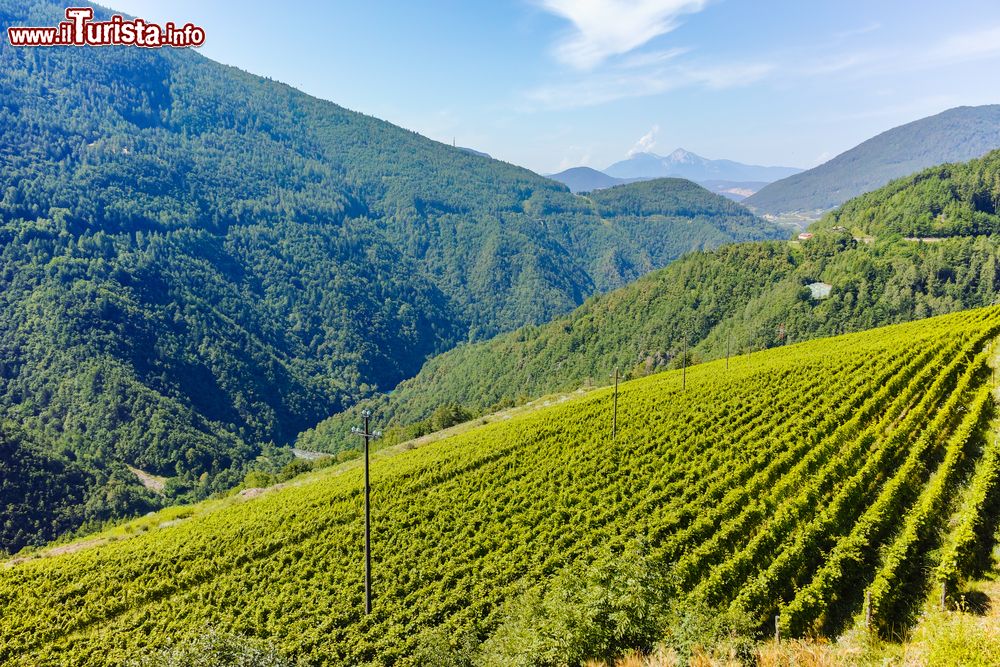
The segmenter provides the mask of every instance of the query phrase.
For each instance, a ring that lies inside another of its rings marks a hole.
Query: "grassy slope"
[[[273,638],[284,650],[313,662],[405,662],[428,627],[485,638],[504,620],[504,600],[602,548],[622,548],[638,537],[648,543],[651,557],[664,568],[697,545],[714,545],[703,566],[736,555],[711,517],[740,517],[745,530],[775,530],[767,516],[741,513],[756,506],[738,500],[745,492],[767,503],[767,488],[782,502],[796,497],[781,490],[835,483],[820,467],[824,457],[845,457],[839,475],[860,475],[863,462],[895,471],[941,404],[940,391],[971,404],[980,375],[970,353],[1000,327],[1000,311],[990,310],[792,346],[733,359],[729,372],[720,361],[689,368],[687,392],[681,392],[679,372],[668,372],[622,386],[618,445],[608,440],[609,392],[604,390],[468,431],[428,446],[381,459],[375,463],[376,613],[367,620],[358,612],[359,472],[356,463],[317,473],[288,487],[244,502],[230,500],[196,511],[197,516],[166,526],[147,519],[145,531],[122,529],[130,538],[49,558],[36,558],[0,569],[0,599],[18,610],[0,619],[0,660],[14,664],[113,664],[149,643],[200,630],[207,622],[225,629]],[[837,454],[861,436],[832,428],[860,410],[881,425],[870,455]],[[820,494],[818,503],[805,503],[791,528],[798,532],[823,520],[815,513],[834,497]],[[872,486],[848,503],[846,517],[856,516],[873,501],[885,479],[871,479]],[[932,432],[938,448],[958,424],[948,411]],[[778,552],[762,551],[749,580],[761,582]],[[779,588],[763,597],[762,613],[787,594]],[[883,372],[900,383],[896,391],[881,395]],[[826,533],[835,545],[850,528],[849,521]],[[821,573],[823,559],[806,565],[806,572]],[[967,390],[953,389],[960,376],[971,378]],[[695,595],[696,589],[684,584],[674,595]],[[940,460],[931,447],[925,463],[932,467]],[[906,516],[907,500],[892,516]],[[688,580],[692,586],[715,568]]]

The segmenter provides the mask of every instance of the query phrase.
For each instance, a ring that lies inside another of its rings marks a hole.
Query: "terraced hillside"
[[[989,359],[1000,328],[1000,308],[988,308],[775,349],[648,377],[620,387],[617,440],[610,438],[611,394],[605,390],[380,460],[373,466],[375,612],[363,615],[361,576],[361,475],[356,465],[331,469],[300,484],[105,545],[0,565],[0,664],[116,665],[146,647],[213,628],[268,638],[289,655],[311,664],[413,664],[430,628],[479,643],[477,662],[504,664],[503,650],[538,646],[521,635],[511,641],[510,601],[535,589],[540,596],[561,574],[604,553],[631,554],[638,542],[644,572],[628,595],[703,604],[746,620],[750,627],[767,627],[777,612],[785,635],[834,634],[854,621],[869,590],[875,627],[887,634],[908,624],[928,593],[945,581],[953,595],[991,547],[998,460],[996,437],[985,437],[994,407]],[[629,648],[623,638],[602,652]]]

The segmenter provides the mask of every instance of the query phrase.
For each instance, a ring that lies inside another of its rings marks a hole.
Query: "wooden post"
[[[779,644],[781,639],[780,630],[780,614],[776,614],[774,619],[775,635],[775,642]]]
[[[731,328],[727,335],[727,341],[726,366],[726,370],[729,370],[729,363],[731,347]]]
[[[867,590],[865,594],[865,626],[866,630],[870,631],[872,623],[872,618],[871,595],[870,590]]]
[[[617,424],[617,414],[618,392],[618,384],[619,378],[617,366],[614,371],[614,387],[613,410],[612,433],[612,439],[616,440]]]
[[[685,338],[683,351],[682,368],[682,391],[686,389],[686,373],[687,351],[687,339]]]
[[[944,581],[941,583],[940,602],[940,606],[942,611],[946,611],[947,609],[946,605],[947,585]]]

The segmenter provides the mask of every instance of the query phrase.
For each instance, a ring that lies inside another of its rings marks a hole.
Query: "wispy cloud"
[[[673,49],[662,50],[644,53],[638,53],[619,60],[614,66],[619,69],[633,69],[661,65],[667,62],[675,59],[689,52],[690,48],[671,48]]]
[[[628,151],[627,156],[630,158],[638,153],[649,152],[655,147],[660,128],[658,124],[654,124],[650,130],[636,141],[632,148]]]
[[[865,120],[883,118],[919,118],[957,105],[962,101],[952,95],[932,95],[906,101],[902,103],[867,107],[858,109],[848,113],[822,114],[816,116],[815,118],[825,123],[850,123]]]
[[[986,26],[940,38],[937,42],[901,46],[877,45],[867,48],[847,47],[843,41],[883,29],[877,21],[831,35],[834,39],[818,46],[809,56],[779,50],[759,60],[726,61],[682,46],[658,49],[640,48],[647,42],[676,28],[683,15],[698,12],[707,5],[709,0],[534,0],[548,11],[570,20],[575,30],[556,46],[558,58],[578,70],[522,92],[522,111],[567,109],[598,106],[619,100],[659,95],[684,88],[716,90],[736,88],[769,80],[780,86],[795,81],[822,80],[834,76],[856,79],[892,76],[965,62],[1000,59],[1000,25]]]
[[[881,24],[877,22],[873,22],[858,27],[834,33],[833,36],[835,40],[843,40],[873,32],[881,28]]]
[[[930,62],[937,64],[944,64],[989,58],[1000,56],[1000,26],[994,26],[950,36],[926,51],[926,59]]]
[[[899,48],[884,48],[865,51],[853,50],[786,67],[789,72],[805,77],[820,76],[843,72],[866,77],[884,77],[948,66],[967,62],[1000,59],[1000,24],[945,36],[935,42]]]
[[[676,28],[682,15],[702,11],[708,0],[538,0],[545,10],[569,20],[573,25],[573,30],[556,45],[555,54],[560,61],[580,70],[592,69],[610,57],[625,54]]]
[[[739,63],[704,65],[688,65],[677,63],[668,66],[627,70],[614,69],[530,89],[524,95],[529,110],[541,109],[564,109],[596,106],[618,100],[655,95],[686,87],[697,87],[718,90],[753,84],[763,78],[775,68],[770,63]]]
[[[775,66],[770,63],[731,63],[702,67],[685,68],[684,72],[689,82],[709,88],[719,90],[744,86],[758,82],[774,70]]]
[[[789,71],[807,77],[828,75],[861,68],[876,60],[879,56],[866,52],[853,51],[848,53],[835,54],[804,62],[798,65],[789,67]]]

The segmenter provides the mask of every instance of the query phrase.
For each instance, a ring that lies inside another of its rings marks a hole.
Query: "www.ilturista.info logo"
[[[8,27],[7,32],[10,44],[14,46],[101,46],[122,45],[148,48],[171,47],[183,48],[201,46],[205,40],[205,29],[189,23],[181,27],[169,22],[162,26],[140,19],[128,20],[117,14],[106,21],[93,21],[93,9],[89,7],[65,9],[66,21],[61,22],[55,27]]]

